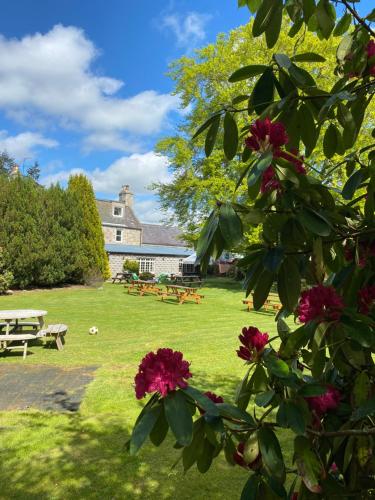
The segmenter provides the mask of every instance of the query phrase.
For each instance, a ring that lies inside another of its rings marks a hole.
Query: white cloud
[[[101,134],[118,138],[110,147],[123,150],[128,147],[121,134],[128,133],[143,135],[152,134],[160,131],[170,111],[177,110],[179,103],[178,97],[165,94],[160,94],[153,90],[146,90],[136,95],[125,98],[116,95],[123,85],[123,81],[94,73],[93,64],[99,53],[92,41],[88,39],[83,31],[75,27],[56,26],[45,34],[38,33],[19,39],[10,39],[0,36],[0,107],[6,111],[9,117],[25,122],[31,118],[39,124],[48,123],[83,131],[92,137]],[[87,141],[93,145],[90,136]]]
[[[154,199],[142,200],[138,200],[135,197],[134,210],[137,217],[141,222],[148,223],[161,223],[163,219],[163,215],[164,215],[161,211],[157,201]]]
[[[171,176],[168,170],[169,163],[167,158],[152,151],[142,154],[135,154],[121,157],[105,168],[97,168],[91,171],[87,171],[77,168],[70,170],[62,170],[44,177],[41,182],[47,185],[58,182],[66,182],[71,174],[78,173],[84,173],[92,182],[95,191],[107,195],[116,196],[120,188],[123,184],[129,184],[133,192],[139,194],[144,194],[149,193],[147,186],[154,182],[167,182],[171,180]]]
[[[178,46],[183,47],[191,47],[196,45],[204,40],[206,36],[205,27],[211,16],[195,12],[191,12],[185,16],[175,13],[165,15],[162,21],[161,26],[172,31],[176,38]]]
[[[14,136],[10,136],[6,130],[0,130],[0,151],[5,151],[12,157],[19,161],[21,161],[28,157],[34,158],[34,150],[39,147],[52,148],[57,146],[59,142],[45,137],[41,133],[28,132],[24,132]]]

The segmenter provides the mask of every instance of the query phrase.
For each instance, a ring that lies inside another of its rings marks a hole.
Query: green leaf
[[[309,325],[304,325],[299,328],[290,334],[288,338],[287,342],[285,346],[283,346],[282,351],[285,356],[290,356],[292,355],[301,348],[305,346],[310,339],[314,333],[316,326],[312,323],[307,324]]]
[[[216,115],[213,120],[209,128],[206,136],[205,145],[205,154],[208,158],[211,154],[216,141],[218,131],[220,124],[220,119],[221,119],[220,115]]]
[[[291,57],[291,60],[297,62],[324,62],[327,60],[322,55],[312,52],[307,52],[305,53],[297,54]]]
[[[248,79],[261,74],[267,69],[267,65],[248,65],[237,70],[229,77],[228,81],[232,83],[244,80],[244,79]]]
[[[220,113],[216,113],[212,116],[201,125],[197,130],[193,136],[192,139],[193,140],[199,135],[207,128],[216,120],[217,120],[218,116],[220,117]]]
[[[355,410],[352,415],[351,418],[352,421],[357,421],[363,419],[368,416],[371,416],[375,414],[375,396],[364,403]]]
[[[256,423],[249,413],[235,406],[225,403],[218,403],[217,406],[221,416],[224,418],[236,419],[237,420],[242,421],[252,426],[256,427]]]
[[[212,445],[208,439],[205,439],[203,443],[203,448],[201,454],[198,456],[197,461],[197,467],[200,473],[204,473],[208,471],[212,463],[215,447]]]
[[[353,36],[348,34],[346,34],[342,39],[337,49],[336,56],[339,62],[344,63],[345,61],[346,56],[348,55],[351,50],[352,45],[353,41]]]
[[[366,372],[362,371],[355,378],[353,390],[354,402],[356,406],[360,406],[366,402],[370,393],[371,387],[371,382]]]
[[[144,412],[142,416],[137,423],[134,428],[130,440],[129,451],[131,455],[135,455],[150,434],[154,426],[158,419],[162,409],[160,405],[152,407],[150,410]]]
[[[284,256],[284,249],[281,247],[273,247],[268,250],[263,259],[263,263],[266,269],[273,273],[273,272],[277,272],[280,266]]]
[[[309,106],[302,103],[298,111],[298,121],[301,125],[300,132],[302,140],[306,148],[306,156],[309,156],[312,152],[316,144],[319,135],[319,131],[317,130],[312,112],[310,110]]]
[[[287,378],[290,374],[290,369],[287,363],[281,359],[272,354],[264,357],[264,363],[268,371],[274,375],[279,378]]]
[[[288,68],[291,67],[292,63],[290,58],[286,55],[281,53],[282,54],[274,54],[273,57],[274,59],[278,65],[279,66],[286,69],[290,69]]]
[[[274,390],[270,390],[256,395],[255,400],[256,405],[260,407],[266,407],[268,406],[275,395],[275,391]]]
[[[269,294],[270,289],[274,281],[275,277],[274,273],[269,272],[267,269],[264,269],[260,275],[257,283],[254,290],[254,295],[253,299],[254,303],[254,309],[259,310],[263,305],[267,298]]]
[[[265,31],[266,40],[267,46],[270,50],[275,45],[279,37],[280,32],[282,23],[283,3],[279,0],[274,0],[276,7],[272,11],[271,19],[270,20]]]
[[[266,169],[271,163],[273,158],[273,154],[272,151],[266,151],[257,159],[252,168],[249,174],[248,179],[248,186],[254,186],[257,182],[260,177]]]
[[[288,33],[288,36],[292,38],[298,33],[303,25],[303,18],[301,18],[293,24]]]
[[[297,305],[300,294],[301,286],[301,280],[298,263],[292,256],[287,256],[284,260],[280,267],[278,275],[278,292],[281,302],[289,312],[293,311]]]
[[[242,230],[242,224],[241,220],[235,211],[230,203],[225,203],[220,207],[219,218],[219,225],[221,233],[228,247],[228,248],[232,248],[241,241],[243,233]]]
[[[303,14],[305,22],[306,23],[308,22],[310,18],[315,12],[315,0],[304,0],[302,1],[303,9]]]
[[[330,7],[329,0],[320,0],[317,6],[316,12],[316,16],[319,28],[325,39],[328,39],[332,32],[335,26],[335,17]]]
[[[342,321],[346,335],[351,339],[363,347],[367,348],[375,346],[375,339],[374,334],[371,328],[364,324],[364,322],[358,321],[354,321],[348,320],[343,318]]]
[[[160,445],[164,440],[168,432],[169,427],[165,417],[164,411],[163,407],[162,410],[150,434],[150,439],[152,443],[156,446],[160,446]]]
[[[285,466],[279,442],[274,432],[270,429],[262,426],[257,432],[260,450],[264,466],[269,474],[280,483],[284,483],[285,479]]]
[[[218,226],[219,222],[219,218],[213,210],[208,218],[201,232],[197,243],[196,252],[198,261],[204,257],[211,243]]]
[[[347,200],[351,200],[353,197],[355,192],[361,184],[364,179],[364,175],[362,171],[363,170],[358,170],[352,174],[346,182],[343,188],[342,193],[343,198]]]
[[[339,121],[343,128],[343,138],[344,144],[346,149],[351,148],[354,144],[355,140],[357,136],[357,129],[355,121],[353,116],[349,108],[341,102],[340,102],[338,106],[338,110],[337,115]]]
[[[263,0],[263,1],[258,10],[253,23],[252,32],[253,36],[256,37],[260,36],[266,30],[268,26],[271,21],[274,9],[279,5],[279,1],[271,0]]]
[[[224,152],[227,159],[230,160],[234,157],[237,151],[238,143],[238,130],[236,122],[233,116],[230,112],[226,112],[224,119],[224,140],[223,144],[224,148]]]
[[[186,446],[190,444],[192,440],[193,425],[192,416],[185,397],[183,393],[179,391],[173,391],[175,392],[170,392],[164,400],[164,408],[167,421],[178,443],[184,446]]]
[[[309,72],[302,68],[297,66],[293,62],[288,70],[291,77],[294,82],[298,87],[303,89],[316,86],[315,80]]]
[[[306,424],[304,414],[301,408],[295,402],[291,401],[282,401],[279,408],[276,419],[277,423],[281,426],[287,428],[291,428],[295,434],[304,434],[306,428]]]
[[[247,0],[247,5],[251,13],[255,13],[257,11],[261,4],[262,0]]]
[[[268,67],[263,73],[256,83],[253,90],[251,98],[251,102],[253,106],[255,111],[258,115],[262,113],[273,101],[274,89],[274,77],[272,67]]]
[[[333,36],[341,36],[348,31],[352,21],[352,17],[350,13],[346,12],[340,19],[337,24],[333,32]]]
[[[326,393],[327,389],[326,386],[314,383],[310,383],[303,385],[300,390],[299,388],[298,394],[303,397],[309,397],[318,396]]]
[[[324,476],[324,469],[315,452],[311,449],[311,445],[308,439],[302,436],[296,436],[294,447],[295,451],[295,461],[300,475],[307,489],[313,493],[321,493],[321,487],[319,484],[320,479]]]
[[[257,474],[252,474],[247,481],[244,486],[243,491],[242,489],[240,500],[257,500],[258,498],[258,491],[261,479],[261,477]]]
[[[203,417],[194,422],[193,431],[193,438],[191,444],[188,446],[184,447],[182,454],[182,459],[185,473],[196,461],[203,448],[204,432],[205,427]]]
[[[209,414],[213,416],[219,416],[219,412],[214,402],[204,394],[198,390],[191,386],[189,386],[184,389],[181,389],[181,391],[188,395],[192,399],[197,402],[200,408]]]
[[[331,233],[331,229],[329,224],[327,220],[322,216],[313,210],[312,209],[304,208],[297,216],[298,219],[306,229],[308,231],[310,231],[320,236],[327,236]]]
[[[334,124],[330,124],[327,129],[324,136],[323,145],[323,149],[324,153],[327,158],[332,158],[335,153],[337,149],[338,142],[337,135],[337,130]]]

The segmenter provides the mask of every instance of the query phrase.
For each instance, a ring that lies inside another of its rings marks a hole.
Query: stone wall
[[[107,244],[112,244],[133,245],[141,245],[141,230],[109,226],[102,225],[105,242]],[[121,229],[123,232],[122,239],[121,243],[116,241],[116,229]]]
[[[179,272],[179,264],[183,259],[183,257],[167,256],[145,256],[129,254],[121,254],[109,253],[109,263],[111,271],[111,276],[113,276],[118,272],[122,272],[123,268],[123,262],[126,260],[138,260],[143,257],[148,258],[155,258],[155,275],[157,276],[162,273],[170,274]]]

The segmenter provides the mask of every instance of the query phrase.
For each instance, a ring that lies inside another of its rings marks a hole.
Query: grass
[[[247,476],[245,470],[228,466],[223,458],[218,459],[208,473],[202,477],[194,467],[184,476],[180,465],[170,468],[180,455],[169,438],[159,449],[147,444],[137,457],[128,457],[123,447],[143,403],[136,401],[132,383],[139,363],[144,354],[159,347],[169,347],[183,351],[185,359],[191,361],[192,385],[221,394],[227,401],[232,401],[235,388],[244,372],[243,365],[235,353],[239,332],[244,325],[255,324],[260,330],[275,334],[273,315],[266,313],[247,313],[241,302],[243,295],[238,284],[225,279],[217,279],[209,282],[202,292],[205,296],[202,304],[162,302],[154,296],[141,297],[125,293],[122,285],[105,284],[104,289],[78,288],[23,292],[0,298],[0,309],[23,308],[47,309],[47,323],[64,322],[70,326],[63,352],[35,346],[24,362],[19,354],[1,356],[0,363],[53,364],[66,367],[88,365],[98,365],[94,380],[89,386],[79,411],[75,414],[60,414],[35,410],[1,412],[0,417],[0,499],[127,499],[202,499],[221,499],[238,498]],[[89,336],[88,329],[95,324],[99,330],[98,336]]]

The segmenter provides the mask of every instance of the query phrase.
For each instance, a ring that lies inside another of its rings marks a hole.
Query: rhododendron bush
[[[200,368],[189,363],[181,353],[165,347],[144,356],[134,381],[137,399],[151,394],[136,423],[129,444],[130,453],[136,453],[148,437],[158,447],[170,431],[182,453],[182,464],[186,471],[195,464],[200,472],[205,473],[222,452],[230,465],[243,468],[248,477],[242,492],[242,499],[274,498],[293,499],[367,499],[375,493],[375,371],[373,355],[375,351],[375,127],[366,120],[366,111],[375,93],[375,10],[365,16],[356,2],[320,0],[240,0],[238,4],[248,6],[254,15],[253,37],[264,36],[269,50],[277,43],[283,14],[290,17],[290,37],[297,37],[293,54],[273,53],[268,66],[257,64],[256,54],[249,54],[249,65],[238,69],[229,78],[230,83],[249,80],[249,95],[240,95],[213,115],[199,128],[196,135],[205,134],[205,153],[208,157],[215,147],[223,148],[228,161],[242,163],[238,186],[247,183],[247,196],[229,200],[218,200],[203,228],[197,246],[198,261],[204,273],[211,258],[237,246],[251,225],[262,225],[262,242],[249,247],[239,263],[245,275],[244,286],[247,295],[251,294],[255,310],[262,309],[272,286],[276,286],[282,307],[276,316],[277,335],[259,331],[254,313],[250,325],[239,325],[237,352],[226,353],[244,364],[244,377],[232,399],[194,387],[194,371]],[[304,33],[307,29],[337,45],[336,83],[328,90],[317,87],[314,76],[324,62],[324,54],[303,53]],[[293,457],[289,463],[278,439],[286,428],[290,434]],[[356,142],[362,130],[371,131],[374,142],[356,150]],[[314,150],[320,140],[323,144],[325,163],[314,164]],[[343,174],[340,189],[330,186],[330,174],[338,169]],[[246,126],[238,129],[238,116],[246,117]],[[316,69],[308,72],[304,67],[305,62],[316,64]],[[328,173],[322,183],[322,172]]]

